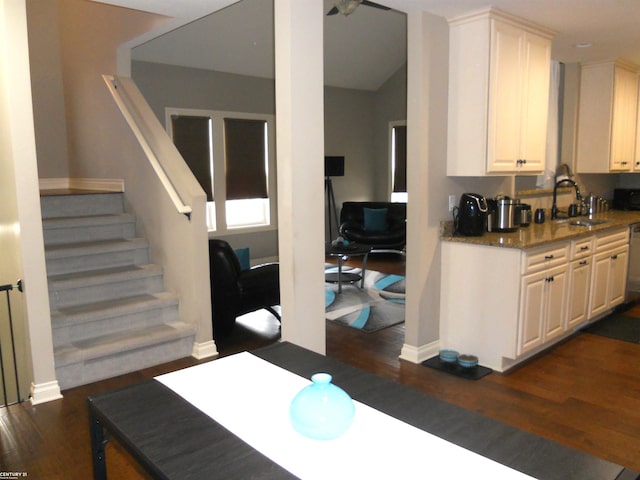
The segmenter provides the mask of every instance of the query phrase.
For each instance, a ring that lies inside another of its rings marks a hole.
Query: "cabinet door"
[[[608,293],[610,254],[608,251],[600,254],[595,255],[593,259],[593,265],[591,286],[589,308],[589,319],[607,310],[608,306],[607,298]]]
[[[509,24],[492,19],[491,26],[491,39],[492,43],[490,73],[489,112],[487,166],[487,172],[512,172],[516,170],[517,162],[520,158],[520,123],[522,116],[523,66],[523,52],[524,31]]]
[[[601,253],[594,257],[594,264],[589,313],[589,319],[623,302],[625,298],[628,266],[628,244],[623,247]]]
[[[567,303],[568,304],[567,315],[567,328],[572,328],[587,320],[589,294],[590,286],[592,261],[591,257],[586,259],[578,260],[571,263],[569,267],[569,283]]]
[[[528,351],[542,344],[543,334],[543,319],[545,312],[545,292],[547,283],[547,275],[545,271],[539,273],[530,275],[523,277],[521,285],[521,299],[518,330],[517,355],[519,355]]]
[[[524,72],[523,79],[524,83],[520,157],[524,162],[520,164],[522,171],[542,171],[545,167],[547,138],[548,108],[550,77],[551,49],[551,42],[547,39],[527,32],[524,43]]]
[[[637,98],[638,88],[637,73],[616,66],[614,80],[613,117],[612,121],[610,170],[627,171],[631,169],[635,153],[635,145],[637,110]]]
[[[628,247],[614,251],[610,258],[609,286],[608,307],[610,308],[620,304],[625,300],[628,264]]]
[[[565,305],[567,281],[567,267],[566,266],[549,271],[545,281],[545,290],[546,302],[545,315],[543,321],[543,343],[563,333],[566,327],[566,312]]]

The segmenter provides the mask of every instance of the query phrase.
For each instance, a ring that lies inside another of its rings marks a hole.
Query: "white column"
[[[280,278],[282,317],[282,339],[324,354],[325,348],[324,283],[323,267],[324,263],[324,209],[323,190],[324,186],[323,55],[323,2],[315,0],[274,0],[276,93],[278,201]]]
[[[440,182],[446,177],[447,99],[448,63],[448,25],[444,19],[424,12],[412,11],[408,13],[407,153],[408,185],[406,295],[406,319],[405,341],[401,353],[401,358],[418,363],[437,353],[439,349],[440,251],[438,203],[436,196],[441,194]]]
[[[24,284],[24,310],[26,314],[26,348],[30,349],[32,376],[32,403],[36,404],[62,397],[55,375],[51,325],[43,240],[31,91],[25,0],[0,0],[0,109],[2,173],[0,188],[4,214],[0,219],[0,237],[3,247],[3,255],[9,256],[15,271],[21,271]],[[18,240],[9,238],[16,235]]]

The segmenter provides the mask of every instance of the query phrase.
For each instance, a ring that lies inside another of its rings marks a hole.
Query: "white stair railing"
[[[150,142],[153,137],[153,129],[147,125],[135,104],[135,100],[139,93],[133,84],[128,85],[126,80],[112,75],[102,75],[105,82],[119,109],[140,145],[145,155],[178,212],[185,215],[190,219],[193,208],[184,202],[176,187],[170,179],[157,153]],[[174,147],[170,154],[179,155]]]

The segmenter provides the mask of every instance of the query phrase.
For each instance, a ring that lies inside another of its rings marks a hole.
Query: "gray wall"
[[[36,145],[38,160],[38,173],[40,178],[63,178],[69,176],[67,141],[67,132],[65,120],[65,99],[64,95],[60,48],[60,38],[57,6],[55,2],[44,2],[37,0],[28,0],[26,4],[29,33],[29,47],[34,125],[36,132]]]
[[[132,77],[163,125],[164,125],[164,107],[203,109],[268,114],[275,114],[275,86],[272,80],[200,69],[137,61],[132,61]]]
[[[339,217],[342,203],[346,201],[363,201],[373,199],[375,195],[375,188],[376,162],[374,139],[374,120],[375,94],[371,92],[328,87],[325,87],[325,115],[324,119],[325,137],[325,156],[345,156],[345,175],[341,177],[333,177],[332,181],[335,197],[337,216]],[[332,226],[332,238],[337,237],[337,227],[334,222]],[[329,239],[329,232],[328,219],[325,219],[326,239]]]
[[[271,114],[275,113],[274,80],[272,80],[198,69],[145,62],[136,61],[132,63],[132,77],[161,123],[165,125],[165,107]],[[223,236],[234,248],[249,247],[252,259],[277,257],[278,245],[277,229],[246,234],[231,234]]]
[[[388,199],[390,184],[389,153],[389,122],[407,120],[407,73],[405,64],[381,86],[376,93],[375,103],[375,136],[374,140],[376,160],[375,191],[373,199],[379,201],[384,201]]]
[[[402,66],[377,92],[325,87],[325,154],[345,157],[345,176],[332,178],[338,215],[343,201],[376,200],[383,201],[387,199],[389,185],[388,152],[388,122],[406,119],[406,66]],[[189,68],[134,61],[132,67],[132,76],[163,124],[165,106],[265,113],[275,113],[273,80]],[[454,194],[458,198],[466,190],[492,197],[500,193],[511,193],[513,188],[517,190],[535,188],[535,177],[517,177],[514,183],[509,177],[445,177],[434,187],[438,192],[432,192],[439,200],[437,210],[444,221],[451,218],[446,209],[447,195]],[[579,84],[579,68],[575,65],[567,65],[562,149],[562,161],[574,165],[575,124],[577,120],[577,91]],[[577,177],[583,191],[596,193],[610,198],[616,186],[640,186],[640,174],[581,175]],[[235,247],[250,246],[253,258],[277,256],[277,231],[230,235],[226,237]],[[524,200],[536,207],[551,208],[551,195],[540,195],[533,198]],[[337,230],[334,224],[332,230],[334,238]]]
[[[381,88],[381,93],[330,87],[325,87],[325,155],[345,156],[345,176],[332,178],[338,214],[342,202],[350,200],[386,200],[388,179],[387,140],[388,121],[406,118],[406,75],[404,68]],[[182,67],[135,61],[132,64],[132,77],[147,100],[159,120],[164,124],[165,107],[219,110],[274,114],[274,80]],[[235,247],[250,246],[253,258],[277,256],[277,232],[258,232],[249,234],[228,235],[224,237]],[[337,228],[333,225],[334,237]]]

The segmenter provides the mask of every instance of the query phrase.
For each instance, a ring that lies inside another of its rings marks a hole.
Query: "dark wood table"
[[[154,479],[283,479],[295,477],[247,444],[159,382],[152,380],[115,391],[88,398],[95,479],[106,479],[105,440],[109,434],[118,440]],[[319,371],[331,372],[335,381],[348,391],[354,399],[458,445],[539,479],[578,480],[629,480],[638,478],[638,474],[615,464],[558,444],[421,393],[401,385],[285,342],[251,352],[259,357],[306,378]],[[429,472],[428,457],[425,453],[425,475]]]

